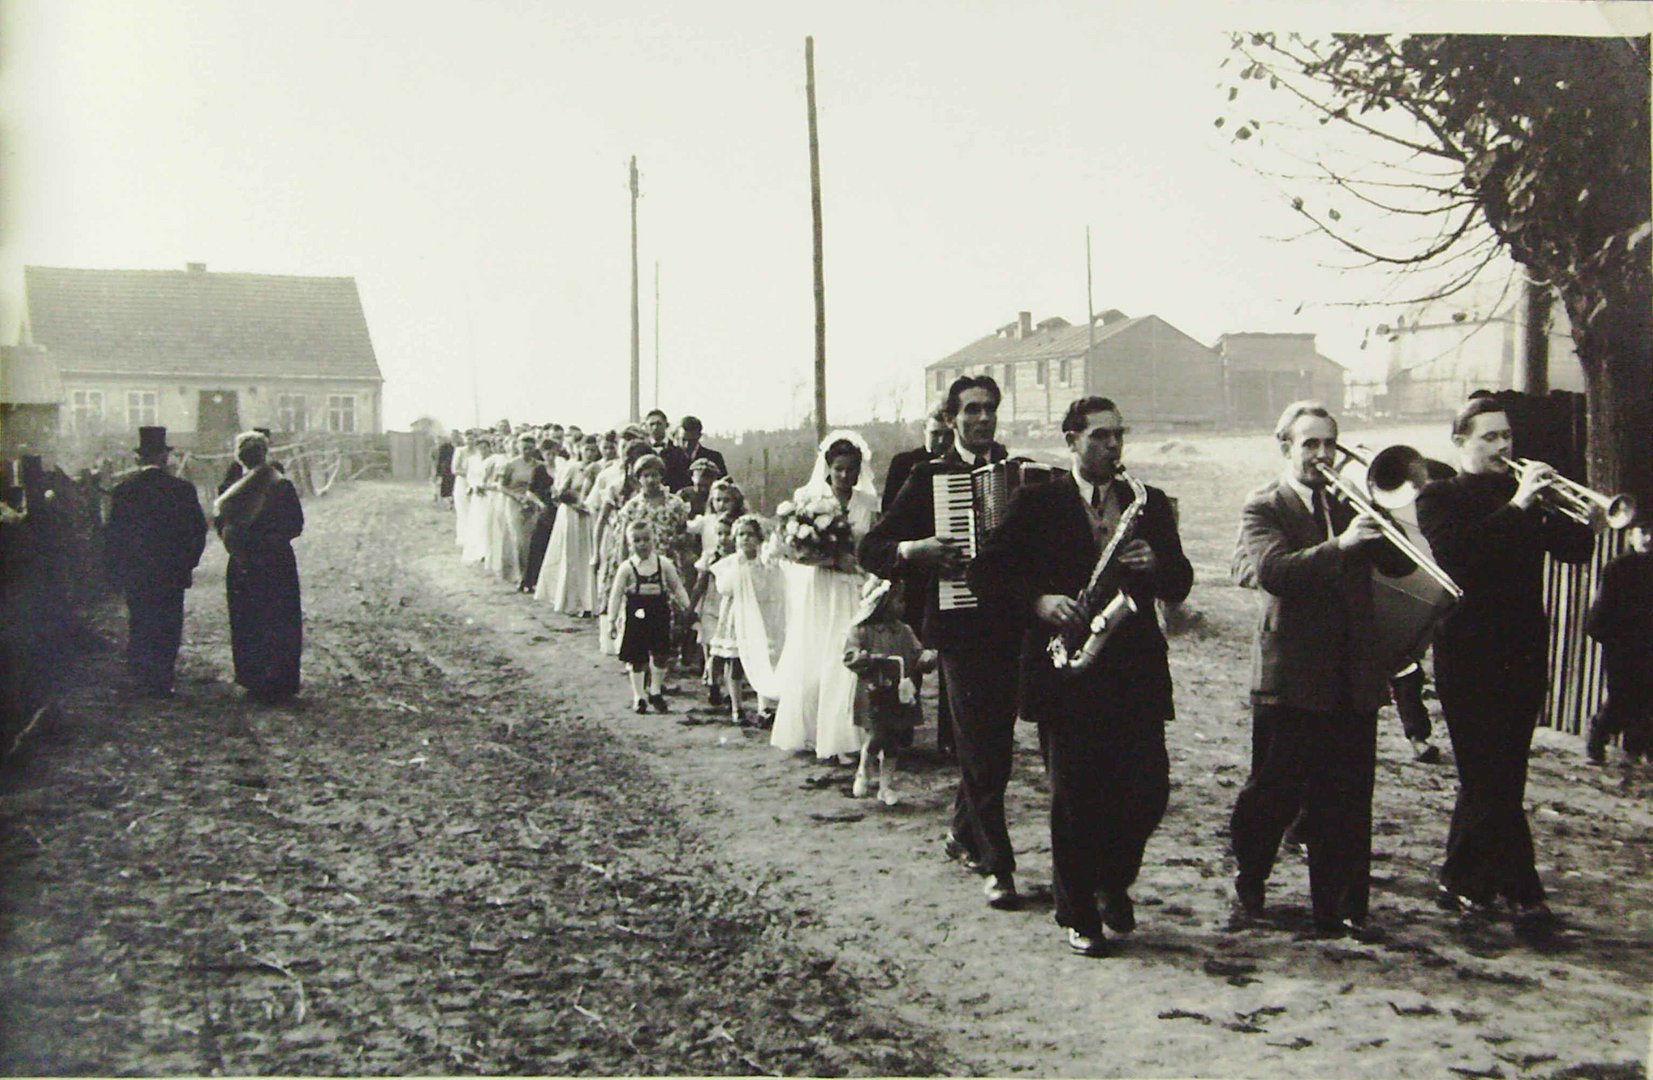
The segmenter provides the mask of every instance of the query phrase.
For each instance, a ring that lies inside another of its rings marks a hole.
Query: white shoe
[[[851,792],[853,797],[858,798],[863,798],[867,796],[869,787],[867,775],[858,772],[855,776],[852,786]]]
[[[894,806],[899,804],[900,800],[900,796],[891,788],[886,786],[879,789],[877,797],[882,804],[886,806]]]

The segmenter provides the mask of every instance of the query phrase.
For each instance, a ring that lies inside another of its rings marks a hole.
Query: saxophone
[[[1115,475],[1127,483],[1133,496],[1112,536],[1100,554],[1086,585],[1076,600],[1084,622],[1077,627],[1058,631],[1047,644],[1047,652],[1055,669],[1067,673],[1079,673],[1094,664],[1113,633],[1139,608],[1120,582],[1119,573],[1111,573],[1116,552],[1133,534],[1136,521],[1147,502],[1146,488],[1120,465]]]

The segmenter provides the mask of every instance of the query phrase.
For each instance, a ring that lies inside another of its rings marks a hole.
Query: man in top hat
[[[141,690],[157,696],[170,697],[173,692],[174,668],[181,641],[185,590],[192,584],[192,573],[204,550],[207,525],[193,484],[167,473],[166,429],[157,425],[139,428],[139,472],[115,487],[105,538],[106,561],[113,581],[125,593],[129,614],[128,667]]]

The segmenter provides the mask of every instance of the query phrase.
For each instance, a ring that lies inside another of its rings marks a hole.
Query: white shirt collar
[[[1303,483],[1294,476],[1287,476],[1285,480],[1287,485],[1300,499],[1305,509],[1312,517],[1315,513],[1314,490]]]

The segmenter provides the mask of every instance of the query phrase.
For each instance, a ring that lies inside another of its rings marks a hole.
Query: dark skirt
[[[260,544],[256,550],[231,555],[226,572],[226,588],[236,682],[258,697],[270,699],[288,698],[298,691],[302,640],[302,613],[296,560],[290,543]]]

